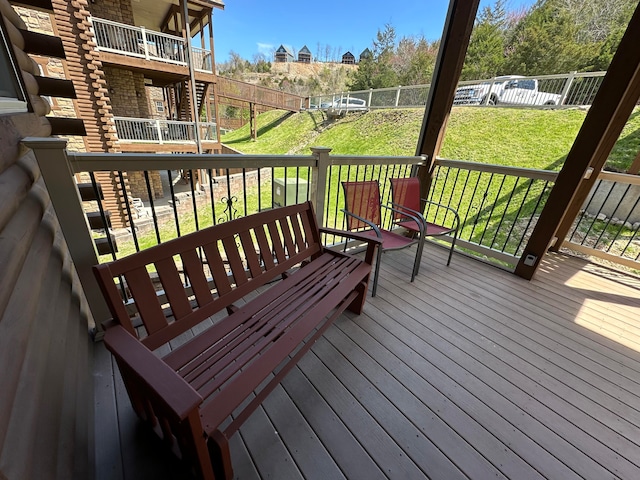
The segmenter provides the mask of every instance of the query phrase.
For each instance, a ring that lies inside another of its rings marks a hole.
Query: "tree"
[[[511,74],[534,75],[560,73],[581,69],[593,57],[595,52],[592,44],[585,44],[579,45],[576,41],[578,28],[568,11],[560,6],[561,0],[539,0],[525,17],[516,25],[508,49],[509,53],[504,64],[504,71]]]
[[[353,75],[349,86],[354,90],[363,90],[373,88],[381,88],[394,86],[398,85],[398,77],[396,72],[393,67],[396,35],[394,27],[387,23],[383,31],[378,30],[376,38],[373,42],[372,56],[363,58],[360,62],[358,69]]]
[[[497,0],[493,8],[485,7],[479,16],[474,26],[461,76],[462,80],[471,80],[495,77],[501,70],[504,62],[506,27],[507,29],[507,13],[505,9],[505,0]]]

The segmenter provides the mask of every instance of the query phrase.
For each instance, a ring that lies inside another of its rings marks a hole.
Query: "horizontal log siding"
[[[58,479],[91,478],[93,404],[91,384],[92,346],[88,332],[88,309],[34,155],[20,147],[20,140],[27,136],[49,136],[50,128],[45,116],[49,107],[38,95],[36,84],[26,81],[27,92],[34,106],[34,113],[0,116],[0,273],[0,475],[1,479]],[[28,77],[37,74],[37,65],[19,50],[15,36],[11,40],[23,74]],[[0,0],[0,9],[5,21],[18,29],[27,28],[5,0]]]

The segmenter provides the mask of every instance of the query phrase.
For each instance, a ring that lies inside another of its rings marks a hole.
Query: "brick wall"
[[[89,10],[93,16],[104,19],[118,22],[130,25],[134,25],[133,9],[131,0],[95,0],[97,2],[89,4]]]
[[[149,199],[148,191],[144,173],[139,171],[128,171],[128,178],[131,196],[140,198],[144,201],[148,201]],[[155,200],[163,197],[163,189],[160,174],[158,171],[149,171],[148,174],[152,192]]]
[[[120,116],[138,118],[150,118],[150,114],[144,82],[144,76],[142,73],[134,72],[113,67],[103,67],[111,101],[114,116]]]

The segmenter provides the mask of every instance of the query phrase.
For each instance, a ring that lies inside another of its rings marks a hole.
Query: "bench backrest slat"
[[[223,261],[219,251],[217,242],[213,243],[208,243],[202,246],[214,281],[218,296],[225,295],[231,291],[231,287]]]
[[[286,257],[282,241],[278,232],[278,228],[275,223],[275,220],[267,223],[268,228],[269,236],[276,258],[279,263],[285,261]]]
[[[143,266],[123,273],[132,296],[136,300],[136,304],[141,318],[143,318],[145,327],[149,336],[150,335],[162,329],[167,325],[167,320],[164,314],[161,306],[157,299],[156,291],[146,268]]]
[[[263,272],[259,262],[259,258],[256,254],[254,243],[252,236],[250,232],[245,231],[240,233],[240,239],[247,264],[249,268],[252,278],[259,276]]]
[[[236,236],[223,238],[223,245],[235,283],[238,286],[245,284],[248,281],[244,266],[236,243]]]
[[[261,252],[273,252],[273,250],[269,244],[265,231],[264,226],[260,226],[255,229],[255,232],[259,247]],[[267,270],[272,269],[275,265],[273,255],[265,255],[261,257],[264,263]]]
[[[315,217],[310,203],[301,204],[267,211],[214,226],[147,249],[122,259],[95,267],[96,276],[114,319],[132,333],[137,334],[118,290],[118,278],[123,277],[148,336],[140,340],[151,349],[155,349],[269,282],[305,259],[317,256],[321,251],[320,239]],[[149,270],[155,269],[159,280],[155,285]],[[174,318],[165,316],[167,303]],[[157,290],[164,290],[166,301],[159,296]],[[212,275],[213,283],[207,278],[207,270]],[[205,256],[201,262],[201,251]]]
[[[213,299],[204,271],[202,267],[202,263],[200,258],[195,250],[188,250],[181,253],[181,258],[185,272],[187,276],[198,305],[200,307],[212,301]]]
[[[165,293],[171,306],[172,313],[177,321],[189,314],[192,310],[177,268],[175,263],[171,257],[167,259],[163,259],[154,263]]]

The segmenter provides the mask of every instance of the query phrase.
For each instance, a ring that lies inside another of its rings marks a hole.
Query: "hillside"
[[[478,162],[555,170],[559,170],[587,113],[583,110],[576,109],[558,110],[535,110],[496,108],[474,108],[454,107],[440,154],[445,158],[470,160]],[[315,111],[287,115],[278,111],[267,112],[258,117],[259,137],[257,141],[250,140],[248,126],[221,137],[223,142],[245,153],[284,154],[308,154],[311,146],[331,147],[333,153],[359,155],[414,155],[423,114],[423,109],[397,109],[393,110],[376,110],[365,113],[353,113],[334,121],[327,119],[323,112]],[[608,165],[616,169],[626,169],[640,150],[640,110],[636,109],[610,157]]]
[[[350,65],[328,62],[316,62],[308,64],[295,62],[279,63],[272,62],[270,73],[242,72],[237,79],[250,83],[276,89],[282,88],[288,92],[306,96],[320,93],[346,91],[349,74],[358,69],[357,65]]]

